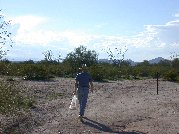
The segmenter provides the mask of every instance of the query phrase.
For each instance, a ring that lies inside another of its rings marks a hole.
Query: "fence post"
[[[158,86],[160,85],[158,85],[159,73],[157,71],[157,96],[158,94]]]

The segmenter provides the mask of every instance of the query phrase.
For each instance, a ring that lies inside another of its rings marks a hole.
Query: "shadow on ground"
[[[122,130],[116,131],[115,131],[111,128],[103,124],[96,121],[90,119],[86,117],[84,117],[83,124],[87,125],[96,129],[100,131],[105,132],[119,134],[144,134],[146,133],[136,131],[130,132],[126,132],[121,129]]]

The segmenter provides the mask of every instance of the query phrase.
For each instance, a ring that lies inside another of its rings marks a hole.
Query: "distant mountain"
[[[112,60],[104,59],[99,59],[98,62],[101,63],[107,63],[112,64],[114,62]],[[135,62],[130,59],[129,59],[125,60],[125,61],[129,62],[131,66],[134,66],[138,64],[138,62]]]
[[[112,64],[112,60],[104,59],[99,59],[98,62],[101,63],[108,63]]]
[[[160,57],[150,60],[149,61],[150,64],[156,64],[160,62],[161,61],[166,60],[164,58]]]
[[[161,57],[157,57],[159,58],[152,59],[148,61],[150,64],[156,64],[160,62],[161,61],[165,60],[165,59]],[[112,60],[104,59],[99,59],[98,62],[101,63],[103,62],[112,64]],[[135,62],[130,59],[125,60],[130,63],[131,66],[135,66],[139,63],[141,62]]]
[[[130,63],[131,66],[135,66],[140,62],[135,62],[130,59],[125,60]]]

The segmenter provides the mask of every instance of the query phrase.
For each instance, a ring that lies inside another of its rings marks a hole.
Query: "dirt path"
[[[28,89],[29,94],[33,95],[38,102],[36,108],[31,109],[31,115],[32,119],[31,124],[31,129],[29,130],[29,134],[55,134],[62,133],[66,134],[71,133],[71,134],[82,133],[104,133],[133,134],[179,134],[179,84],[165,81],[159,81],[159,95],[157,95],[156,88],[156,81],[151,79],[152,80],[125,81],[102,83],[94,82],[95,90],[94,94],[90,93],[87,107],[86,109],[84,123],[79,122],[77,119],[78,114],[78,110],[69,110],[70,100],[72,97],[72,92],[74,88],[74,80],[70,79],[65,79],[61,78],[51,82],[36,82],[26,81],[22,82]]]

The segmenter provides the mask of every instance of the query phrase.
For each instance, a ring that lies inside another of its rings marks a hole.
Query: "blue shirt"
[[[83,72],[78,74],[77,75],[75,79],[75,80],[79,81],[79,87],[89,87],[89,82],[93,81],[92,80],[92,78],[87,72]]]

